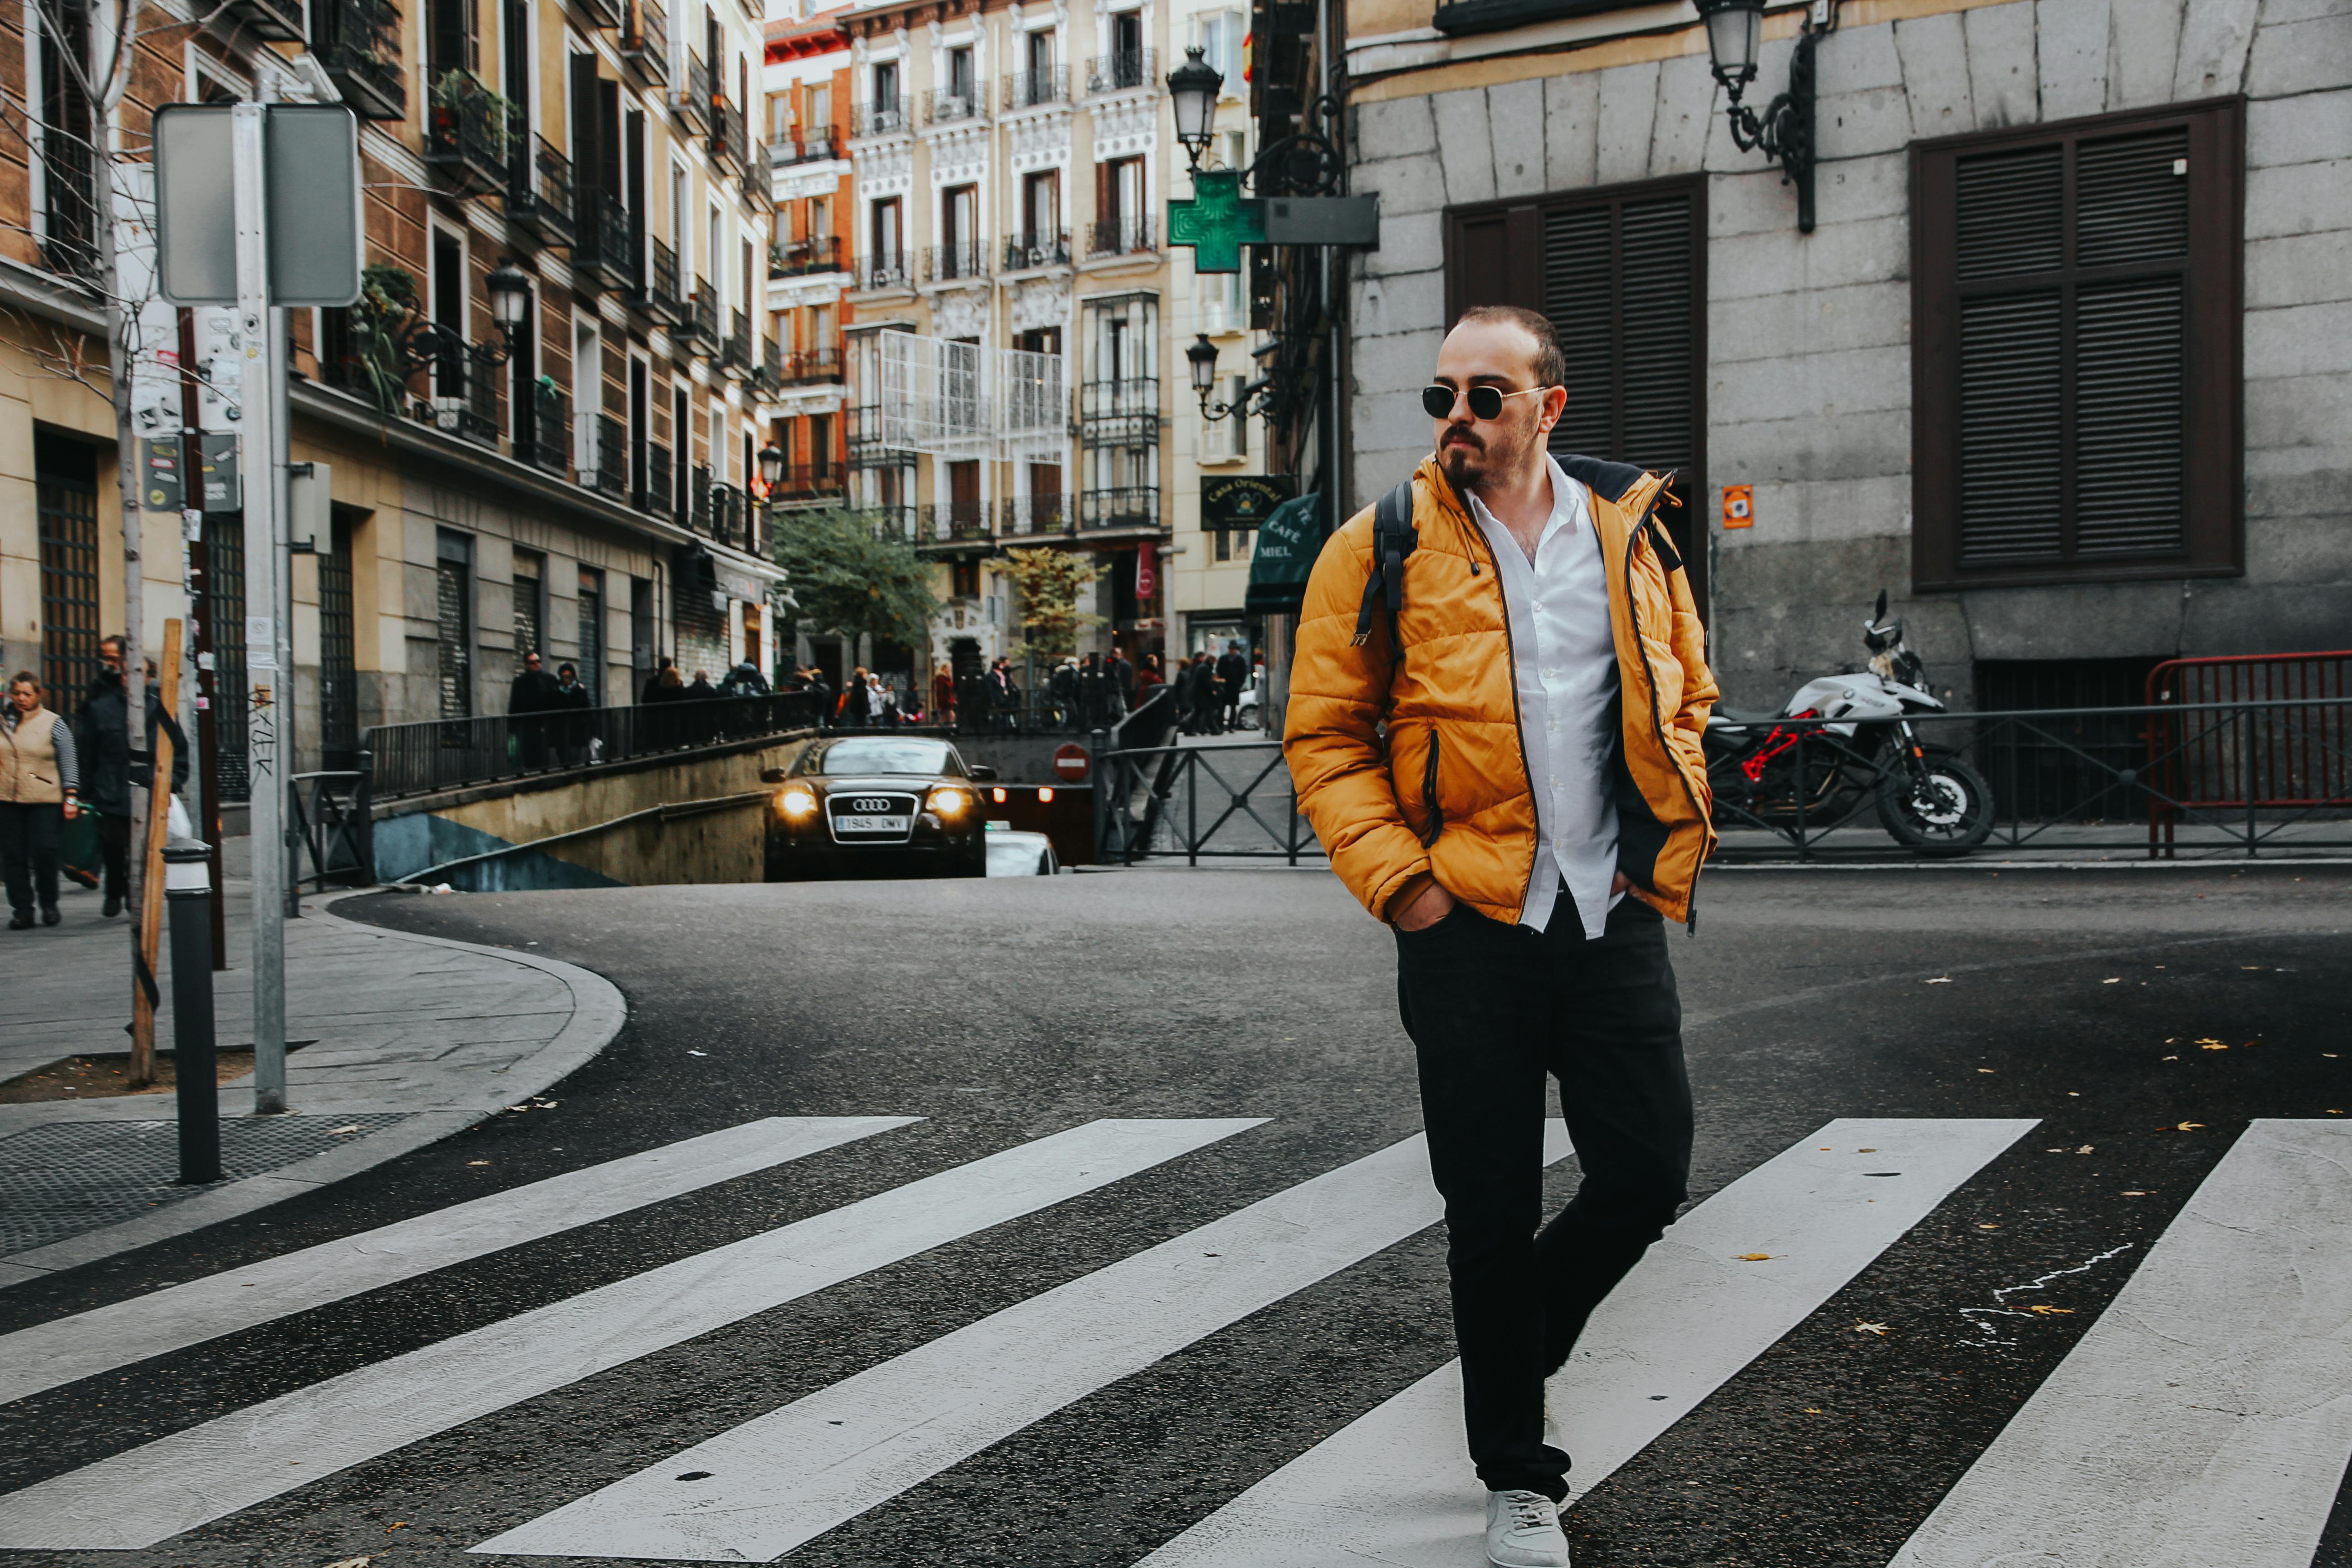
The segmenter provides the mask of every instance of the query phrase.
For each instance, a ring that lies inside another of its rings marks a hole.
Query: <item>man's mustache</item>
[[[1457,425],[1449,427],[1441,442],[1441,446],[1461,444],[1478,450],[1483,450],[1485,444],[1483,440],[1475,435],[1469,426]]]

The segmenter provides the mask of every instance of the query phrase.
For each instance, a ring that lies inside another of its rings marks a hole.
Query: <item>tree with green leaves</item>
[[[920,648],[929,620],[940,606],[932,588],[932,569],[919,560],[906,542],[880,537],[870,521],[841,509],[778,514],[773,531],[773,560],[788,573],[787,587],[798,605],[793,620],[809,630],[851,637],[868,635]]]
[[[1023,640],[1013,651],[1034,654],[1047,661],[1076,653],[1078,631],[1105,624],[1104,616],[1078,610],[1079,591],[1097,580],[1103,574],[1097,563],[1069,551],[1049,547],[1009,549],[998,573],[1012,579],[1019,590]]]

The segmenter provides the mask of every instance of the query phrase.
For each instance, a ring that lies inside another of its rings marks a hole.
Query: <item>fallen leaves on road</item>
[[[367,1568],[382,1554],[371,1553],[344,1559],[327,1564],[325,1568]]]
[[[490,1161],[486,1159],[467,1162],[469,1167],[475,1167],[487,1166],[490,1164]]]
[[[2094,1152],[2095,1146],[2087,1144],[2077,1147],[2074,1152],[2078,1155],[2088,1155]]]
[[[1854,1326],[1854,1331],[1869,1333],[1878,1337],[1884,1337],[1891,1331],[1890,1325],[1881,1322],[1867,1322],[1858,1321]]]
[[[1746,1261],[1762,1261],[1770,1260],[1771,1255],[1759,1252],[1736,1255],[1738,1260]]]
[[[687,1053],[691,1056],[701,1057],[707,1057],[709,1053],[697,1049],[689,1048]]]
[[[396,1521],[387,1527],[385,1532],[390,1533],[398,1530],[409,1527],[407,1521]]]
[[[2126,1196],[2135,1196],[2149,1195],[2148,1192],[2145,1190],[2126,1190],[2120,1194]]]
[[[2160,1058],[2165,1061],[2176,1061],[2181,1058],[2177,1055],[2168,1055]]]
[[[2153,1131],[2158,1132],[2179,1131],[2186,1131],[2202,1129],[2206,1124],[2190,1121],[2183,1121],[2176,1124],[2159,1126]]]
[[[2035,1304],[2025,1310],[2036,1315],[2073,1315],[2076,1310],[2059,1308],[2045,1304]]]
[[[2210,1037],[2200,1037],[2196,1042],[2201,1048],[2210,1051],[2230,1049],[2229,1046],[2224,1042]]]
[[[2110,977],[2103,980],[2102,984],[2119,984],[2121,977]]]
[[[1980,1074],[1993,1074],[1997,1072],[1997,1069],[1984,1068],[1974,1069]]]
[[[331,1130],[330,1136],[341,1136],[358,1132],[362,1129],[356,1124],[349,1124]]]
[[[1939,976],[1924,980],[1925,984],[1945,984],[1954,983],[1950,976]]]
[[[2001,1227],[1998,1223],[1979,1223],[1976,1227],[1981,1230],[1994,1230]]]

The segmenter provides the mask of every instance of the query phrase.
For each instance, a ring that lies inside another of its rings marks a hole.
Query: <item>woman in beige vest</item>
[[[42,924],[58,924],[58,863],[63,823],[79,814],[78,764],[71,728],[44,705],[42,686],[32,674],[20,672],[12,679],[5,710],[0,710],[0,868],[11,910],[10,931],[32,927],[37,892]]]

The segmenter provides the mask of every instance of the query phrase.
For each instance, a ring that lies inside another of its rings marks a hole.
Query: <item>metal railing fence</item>
[[[816,722],[813,700],[803,692],[775,694],[425,721],[372,727],[362,742],[373,760],[373,799],[386,799],[562,772],[805,729]]]
[[[1910,722],[1931,760],[1950,756],[1979,773],[1990,797],[1991,829],[1975,854],[2136,852],[2154,859],[2189,854],[2249,857],[2352,848],[2352,694],[2305,698],[2150,704],[2133,707],[1913,715]],[[1103,800],[1129,802],[1126,814],[1100,807],[1097,851],[1103,861],[1130,863],[1148,856],[1287,859],[1320,853],[1311,827],[1299,816],[1279,743],[1265,742],[1191,746],[1163,745],[1097,754],[1093,764]],[[1832,719],[1775,720],[1783,746],[1773,755],[1769,791],[1717,786],[1713,803],[1719,863],[1829,859],[1909,853],[1891,839],[1876,809],[1879,781],[1893,769],[1874,741],[1837,735]],[[2136,726],[2140,746],[2126,759],[2096,741],[2119,721]],[[1717,781],[1744,776],[1718,763]],[[2031,816],[2010,803],[2030,801]]]
[[[309,856],[311,870],[290,879],[289,893],[299,891],[299,881],[311,880],[317,891],[323,891],[331,880],[352,886],[370,886],[375,881],[373,846],[373,753],[363,748],[356,753],[354,770],[298,773],[290,776],[294,833]]]

